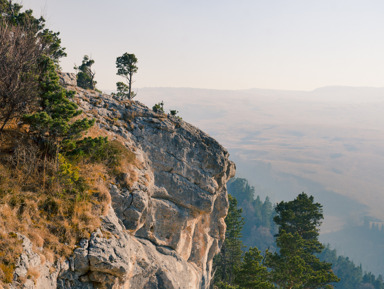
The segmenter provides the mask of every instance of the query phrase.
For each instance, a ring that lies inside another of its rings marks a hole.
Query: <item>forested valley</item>
[[[214,288],[224,289],[261,288],[329,288],[352,289],[379,289],[384,288],[383,275],[376,276],[370,272],[364,271],[361,265],[355,264],[349,257],[338,255],[337,251],[328,244],[324,245],[318,241],[319,229],[323,216],[321,204],[315,203],[312,196],[301,193],[295,200],[273,204],[267,196],[263,202],[252,187],[245,178],[234,178],[227,184],[230,204],[226,223],[227,227],[226,238],[220,253],[214,260],[215,273]]]

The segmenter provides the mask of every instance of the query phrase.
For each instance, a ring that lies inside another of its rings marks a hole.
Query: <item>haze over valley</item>
[[[293,198],[297,193],[304,191],[315,195],[324,206],[326,218],[323,230],[327,232],[339,229],[342,224],[361,221],[364,214],[381,219],[384,218],[382,207],[384,197],[382,190],[384,183],[382,176],[384,169],[384,144],[383,140],[384,110],[384,89],[377,88],[326,87],[310,91],[286,91],[253,89],[234,91],[174,88],[145,88],[139,90],[140,100],[150,106],[163,100],[167,109],[178,109],[181,117],[206,131],[221,142],[229,151],[237,166],[238,176],[248,178],[262,196],[268,195],[275,201]]]
[[[384,267],[382,263],[382,233],[369,232],[374,224],[378,230],[382,229],[384,195],[382,191],[384,180],[382,176],[384,169],[384,88],[325,87],[310,91],[289,91],[253,89],[249,90],[213,90],[182,88],[147,88],[139,89],[140,100],[150,107],[159,102],[164,101],[165,110],[176,109],[182,118],[207,132],[228,149],[237,166],[237,176],[246,178],[256,189],[256,193],[262,197],[270,197],[273,203],[283,200],[291,200],[302,191],[315,196],[315,200],[323,204],[325,220],[322,226],[320,239],[337,249],[338,253],[348,256],[357,264],[363,264],[364,268],[376,274],[382,274]]]

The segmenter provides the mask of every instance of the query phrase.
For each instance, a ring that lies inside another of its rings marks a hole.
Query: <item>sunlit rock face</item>
[[[52,267],[41,273],[35,284],[29,283],[28,288],[180,288],[208,288],[211,280],[213,257],[217,254],[224,239],[225,231],[224,219],[228,209],[226,182],[235,174],[235,166],[228,158],[228,152],[213,139],[198,129],[176,117],[154,112],[138,102],[121,101],[111,96],[75,87],[75,78],[70,74],[62,74],[61,82],[68,88],[76,91],[75,100],[87,116],[96,118],[96,124],[103,133],[111,139],[117,139],[136,154],[137,165],[128,169],[124,180],[118,181],[110,186],[111,203],[108,215],[103,217],[102,227],[87,240],[83,240],[70,259],[61,263],[51,264],[35,262],[34,268]],[[14,288],[23,287],[14,283]]]

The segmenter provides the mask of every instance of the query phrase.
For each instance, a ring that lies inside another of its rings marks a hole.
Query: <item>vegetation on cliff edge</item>
[[[110,141],[104,137],[87,137],[87,130],[93,126],[94,120],[85,118],[73,99],[74,93],[66,90],[59,84],[58,69],[59,58],[65,55],[58,34],[44,28],[45,22],[43,18],[36,19],[30,10],[23,12],[20,5],[7,0],[0,0],[0,36],[3,42],[13,49],[0,49],[0,64],[0,119],[2,123],[0,131],[0,285],[5,286],[14,280],[13,272],[22,250],[22,243],[19,234],[26,236],[32,241],[34,251],[39,254],[43,264],[46,260],[52,263],[56,260],[71,255],[80,239],[89,237],[101,224],[100,217],[106,214],[110,205],[109,183],[121,178],[129,166],[136,164],[135,155],[117,140]],[[26,60],[18,54],[36,51],[31,58]],[[25,278],[38,278],[31,270]],[[6,66],[13,62],[17,63],[12,67]],[[11,68],[13,74],[8,74]],[[19,278],[18,282],[25,282]]]

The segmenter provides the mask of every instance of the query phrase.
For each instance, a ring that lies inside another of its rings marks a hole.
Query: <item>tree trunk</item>
[[[10,119],[13,113],[13,110],[10,111],[12,112],[9,112],[4,121],[3,122],[3,123],[0,129],[0,133],[2,133],[6,124]]]
[[[130,72],[129,75],[129,100],[131,100],[131,90],[132,78],[132,74],[134,73]]]
[[[43,190],[45,190],[46,176],[46,169],[47,153],[45,149],[44,156],[43,171]]]

